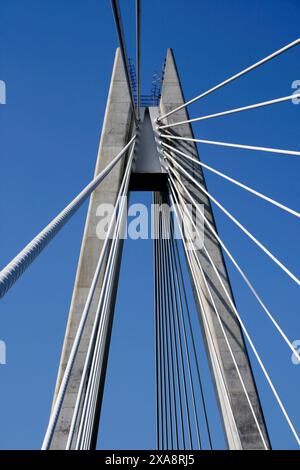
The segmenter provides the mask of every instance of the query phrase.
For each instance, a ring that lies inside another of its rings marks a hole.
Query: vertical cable
[[[172,394],[174,411],[173,415],[174,419],[175,439],[176,445],[175,449],[179,449],[178,425],[177,406],[176,394],[175,379],[175,371],[174,356],[173,345],[174,339],[172,333],[171,315],[170,311],[174,311],[172,292],[170,282],[170,275],[168,254],[168,250],[165,249],[165,255],[168,255],[165,257],[166,265],[165,280],[166,288],[168,303],[168,333],[170,350],[171,366],[171,370]],[[169,235],[167,225],[166,209],[162,205],[163,217],[162,216],[163,223],[163,241],[165,248],[166,248],[169,242]]]
[[[178,345],[177,337],[175,329],[176,329],[175,324],[174,316],[174,312],[172,312],[172,324],[174,343],[175,355],[175,359],[177,378],[177,391],[179,402],[179,411],[181,427],[182,446],[185,451],[186,447],[186,441],[184,421],[183,405],[182,392],[182,384],[180,378],[180,371]],[[157,208],[160,203],[158,196],[156,200]],[[178,446],[179,450],[180,446]],[[179,435],[179,430],[178,433]]]
[[[235,423],[235,420],[231,405],[229,398],[229,394],[228,389],[216,347],[211,329],[205,314],[205,310],[203,304],[202,295],[202,291],[199,285],[198,279],[195,268],[195,261],[191,258],[192,250],[188,250],[185,238],[180,224],[179,222],[179,227],[183,244],[184,249],[186,256],[193,280],[199,303],[203,316],[204,326],[208,334],[208,338],[210,342],[212,347],[213,361],[219,374],[215,376],[220,380],[219,382],[226,405],[228,408],[228,414],[231,420]],[[175,191],[172,184],[170,187],[172,195],[172,203],[175,210],[176,215],[178,222],[183,218],[178,200],[178,196],[176,187],[174,185]],[[172,182],[172,179],[169,180]]]
[[[173,315],[175,315],[175,322],[179,341],[179,351],[180,363],[182,375],[183,386],[184,396],[185,409],[186,411],[187,425],[189,440],[189,446],[192,451],[193,448],[193,443],[191,426],[190,411],[188,396],[188,391],[186,379],[185,363],[184,360],[182,333],[180,326],[179,316],[178,311],[175,310],[176,316],[173,310]]]
[[[160,289],[159,261],[158,244],[158,225],[157,202],[157,195],[155,192],[153,196],[154,206],[154,298],[155,306],[154,304],[155,312],[155,353],[156,357],[155,361],[156,365],[156,419],[157,441],[157,449],[160,450],[164,448],[163,410],[162,407],[162,369],[161,354],[162,356],[161,347],[161,333],[160,324],[161,312]]]
[[[201,376],[199,363],[196,348],[192,325],[191,322],[190,312],[187,299],[186,291],[184,287],[184,280],[180,258],[177,242],[176,244],[173,237],[171,243],[173,255],[173,259],[175,264],[176,282],[177,284],[179,283],[178,276],[179,271],[181,285],[183,288],[183,295],[184,301],[186,308],[189,328],[192,344],[198,379],[202,406],[204,414],[205,421],[209,444],[210,449],[212,450],[212,441],[207,411],[206,404]]]
[[[159,210],[159,236],[161,248],[161,268],[162,276],[163,306],[162,317],[163,331],[164,357],[165,379],[165,402],[166,424],[166,428],[169,432],[166,433],[167,440],[167,446],[166,450],[170,450],[169,448],[170,446],[172,450],[173,445],[172,438],[173,433],[172,424],[171,396],[170,381],[170,371],[169,350],[169,346],[167,326],[167,307],[168,309],[167,300],[166,278],[165,257],[165,249],[163,237],[163,216]],[[169,440],[172,444],[169,446]]]
[[[181,322],[182,326],[184,343],[188,368],[189,381],[190,383],[192,400],[195,419],[197,439],[198,439],[198,445],[201,450],[202,447],[199,422],[197,407],[196,404],[194,385],[193,380],[193,375],[191,369],[191,364],[190,353],[188,345],[186,327],[184,317],[184,312],[180,286],[178,282],[177,271],[174,276],[175,269],[174,271],[174,261],[172,257],[170,246],[169,247],[171,264],[170,271],[172,274],[173,287],[175,291],[177,286],[177,292],[179,299],[179,306]],[[175,278],[177,283],[176,288],[175,285]]]
[[[164,303],[163,300],[162,277],[162,246],[160,224],[160,214],[158,211],[157,216],[157,224],[158,232],[157,230],[158,262],[158,279],[159,291],[160,313],[160,320],[159,324],[160,336],[159,340],[160,342],[160,361],[161,383],[161,399],[162,421],[162,450],[166,450],[168,447],[168,431],[167,408],[166,379],[165,354],[164,332],[163,311],[163,307]],[[158,195],[157,197],[157,204],[158,202]]]
[[[155,320],[154,324],[155,332],[155,376],[156,398],[156,446],[157,450],[160,450],[160,414],[159,391],[159,352],[158,329],[158,319],[159,315],[158,310],[159,307],[158,302],[157,269],[157,252],[156,229],[156,214],[154,214],[154,241],[153,245],[154,255],[154,263],[153,267],[154,271],[154,310]],[[155,193],[153,199],[154,204],[155,204]],[[154,206],[154,211],[156,207]]]

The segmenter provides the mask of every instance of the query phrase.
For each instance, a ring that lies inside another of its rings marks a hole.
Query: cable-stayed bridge
[[[153,236],[155,308],[153,313],[155,322],[156,410],[157,449],[213,449],[213,432],[207,408],[194,325],[187,296],[187,283],[191,283],[198,314],[198,326],[203,336],[227,443],[230,449],[271,449],[270,442],[246,346],[246,341],[256,359],[294,438],[300,443],[296,426],[286,408],[235,303],[224,258],[225,253],[261,307],[262,315],[266,315],[293,355],[300,360],[299,353],[255,287],[255,282],[250,279],[218,233],[212,207],[217,206],[256,246],[290,278],[290,282],[300,284],[299,278],[273,253],[214,196],[213,189],[206,186],[203,168],[296,218],[300,215],[298,211],[202,162],[196,144],[235,148],[290,157],[300,157],[300,151],[195,138],[191,125],[196,122],[275,105],[300,97],[294,94],[190,119],[187,110],[189,106],[281,55],[300,43],[300,38],[279,49],[238,73],[192,99],[185,102],[172,49],[168,49],[158,103],[149,103],[141,96],[141,2],[136,0],[136,82],[133,87],[132,72],[128,58],[118,2],[113,0],[112,5],[120,47],[116,52],[96,166],[95,177],[0,273],[0,293],[3,297],[35,259],[88,198],[90,199],[80,256],[51,413],[42,449],[93,449],[96,445],[107,366],[123,244],[122,236],[127,218],[127,197],[132,190],[153,191]],[[109,202],[114,206],[104,239],[98,237],[95,228],[98,206]],[[189,279],[183,275],[183,261],[188,266]]]

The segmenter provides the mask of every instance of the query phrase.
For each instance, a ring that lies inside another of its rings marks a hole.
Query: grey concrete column
[[[98,205],[104,203],[114,203],[120,186],[124,170],[125,157],[115,167],[95,191],[91,197],[87,215],[72,298],[59,368],[54,398],[55,399],[65,368],[92,280],[104,241],[98,238],[96,232],[97,223],[100,219],[97,215]],[[127,143],[131,136],[132,120],[132,115],[129,92],[125,76],[124,67],[119,49],[117,49],[112,74],[96,165],[95,175],[101,172],[108,164],[122,149]],[[94,318],[104,276],[100,277],[80,345],[79,351],[74,366],[52,442],[51,449],[64,449],[66,444],[85,359],[87,351]],[[114,310],[115,288],[111,301],[110,308]],[[115,277],[115,286],[118,281],[118,268]],[[122,249],[121,243],[118,255],[120,260]]]
[[[201,271],[197,268],[197,282],[201,287],[201,296],[204,308],[204,313],[198,303],[198,311],[212,372],[228,445],[230,449],[263,449],[263,444],[248,403],[223,334],[204,283],[201,278]],[[221,285],[203,250],[198,250],[197,255],[207,278],[217,308],[220,315],[236,360],[248,392],[254,409],[268,446],[270,445],[258,396],[242,332],[235,314],[225,295]],[[172,51],[170,48],[167,54],[160,107],[162,115],[184,103],[182,90]],[[221,248],[216,239],[205,228],[204,235],[204,243],[213,260],[226,287],[232,296],[230,284]],[[187,178],[182,176],[181,180],[199,204],[203,204],[206,217],[216,230],[212,209],[209,199]],[[205,186],[205,179],[200,166],[192,163],[184,162],[183,156],[181,162],[187,171],[201,184]],[[176,141],[177,148],[195,158],[199,158],[195,144],[191,143]],[[192,129],[188,123],[180,126],[168,129],[176,135],[187,137],[193,137]],[[167,118],[164,123],[188,120],[187,110],[184,108]],[[191,203],[183,190],[178,183],[178,189],[187,203]],[[211,334],[211,338],[203,321],[204,314],[206,316]],[[221,375],[225,378],[225,391],[222,384]],[[218,372],[217,361],[221,368],[221,374]],[[212,353],[214,347],[217,354]],[[173,139],[172,144],[176,144]],[[196,289],[194,284],[194,294]],[[193,276],[191,278],[193,284]]]

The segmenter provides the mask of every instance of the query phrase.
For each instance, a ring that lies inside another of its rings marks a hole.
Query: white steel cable
[[[190,334],[194,359],[197,372],[198,382],[200,391],[202,407],[203,411],[207,435],[210,451],[213,447],[210,428],[208,417],[207,408],[205,400],[204,390],[201,378],[201,373],[196,348],[195,337],[194,339],[193,329],[187,297],[180,256],[178,245],[174,239],[174,220],[173,218],[172,229],[173,239],[171,244],[171,248],[172,260],[174,264],[176,286],[179,294],[179,298],[180,306],[184,305],[187,313],[188,327]]]
[[[273,153],[278,154],[293,156],[300,156],[300,151],[282,149],[266,147],[254,146],[242,144],[238,144],[218,141],[214,141],[201,139],[199,139],[177,136],[170,134],[160,134],[160,137],[169,139],[174,140],[178,140],[190,142],[194,142],[211,145],[242,149]]]
[[[113,277],[117,261],[117,252],[119,240],[120,227],[125,213],[124,211],[126,207],[125,202],[125,198],[122,197],[119,212],[120,216],[118,218],[109,257],[107,269],[103,283],[103,286],[97,309],[97,315],[99,315],[99,326],[96,332],[97,335],[93,352],[92,362],[84,404],[75,448],[83,450],[90,448],[91,437],[96,406],[100,378],[101,364],[103,360],[105,345],[103,338],[107,331],[109,318],[107,313],[113,284]],[[129,179],[127,179],[127,186],[128,188]],[[132,167],[130,163],[128,170]]]
[[[127,167],[120,190],[120,197],[121,201],[117,221],[114,229],[113,242],[111,247],[108,261],[100,296],[98,302],[96,313],[85,362],[80,386],[82,391],[84,386],[86,377],[89,369],[91,359],[95,357],[95,348],[98,348],[99,338],[102,337],[103,325],[106,318],[106,311],[107,303],[109,299],[112,276],[113,262],[115,253],[116,241],[119,235],[120,218],[125,206],[125,201],[121,193],[126,193],[128,188],[131,165],[134,153],[134,149],[133,148],[130,156]],[[86,412],[86,408],[91,406],[88,402],[89,396],[89,391],[92,386],[92,382],[90,380],[85,397],[85,402],[81,416],[82,420],[81,425],[78,432],[77,443],[79,443],[81,432],[85,432],[86,428],[86,423],[82,417]],[[75,421],[77,417],[80,404],[79,398],[77,396],[78,402],[76,405],[76,414],[73,415],[74,421],[72,425],[72,434],[74,431]],[[93,373],[93,366],[91,366],[89,378]],[[89,407],[87,413],[89,413],[90,408]],[[119,207],[116,205],[115,210]],[[73,436],[71,436],[71,441]]]
[[[206,254],[216,274],[224,292],[230,303],[235,313],[243,331],[260,366],[267,380],[275,398],[277,402],[280,407],[283,414],[299,446],[300,446],[300,439],[294,426],[281,400],[271,379],[256,349],[246,328],[228,291],[226,287],[223,282],[222,278],[210,255],[206,249]]]
[[[240,228],[251,240],[281,268],[297,285],[300,285],[300,279],[296,276],[274,255],[243,225],[213,196],[201,185],[187,172],[185,170],[182,166],[178,164],[176,160],[169,155],[168,157],[182,173],[186,176],[204,193]]]
[[[177,372],[175,361],[175,356],[174,337],[176,333],[174,328],[174,322],[173,324],[175,314],[173,292],[173,286],[171,281],[172,275],[170,264],[168,240],[169,234],[169,227],[166,214],[166,208],[163,204],[161,208],[161,227],[163,242],[163,253],[164,279],[165,291],[168,292],[166,306],[167,306],[165,319],[166,321],[167,343],[168,347],[167,362],[169,356],[169,361],[171,365],[169,377],[171,394],[170,405],[170,420],[171,448],[175,450],[179,450],[178,422],[177,415],[176,388],[175,372]],[[174,431],[175,439],[173,439],[173,433]],[[175,445],[174,447],[173,441],[175,441]]]
[[[176,315],[178,330],[178,336],[180,333],[180,325],[181,323],[182,338],[180,342],[184,347],[182,349],[185,353],[186,360],[183,362],[187,364],[187,375],[184,369],[182,373],[188,376],[189,380],[191,398],[195,423],[196,427],[196,433],[198,446],[198,450],[202,448],[198,413],[196,405],[195,392],[190,361],[190,353],[188,344],[187,339],[186,328],[184,318],[183,309],[181,303],[177,301],[176,295],[175,291],[176,291],[174,279],[174,272],[171,272],[170,281],[172,301],[173,308],[176,304],[174,311],[174,315],[176,311]],[[162,217],[162,225],[163,237],[165,240],[165,244],[167,247],[167,256],[169,259],[169,263],[167,263],[167,271],[174,269],[173,264],[171,266],[171,257],[170,242],[169,237],[172,236],[167,228],[166,214],[165,213],[166,208],[163,206]],[[193,448],[193,444],[192,435],[190,435],[191,451]],[[189,410],[187,414],[190,414]],[[190,417],[189,422],[190,424]]]
[[[90,341],[82,374],[80,384],[78,391],[76,403],[75,405],[70,428],[67,441],[66,450],[70,449],[74,433],[79,411],[81,398],[85,383],[91,355],[91,350],[92,346]],[[114,227],[114,231],[113,240],[116,236],[115,220],[120,200],[123,194],[127,192],[128,184],[128,175],[130,175],[129,170],[131,167],[133,154],[134,150],[134,145],[127,164],[127,166],[120,189],[117,198],[112,216],[109,225],[106,238],[102,250],[106,250],[109,241]],[[91,335],[93,339],[95,334],[94,329],[98,320],[97,316],[94,321],[93,329]]]
[[[195,118],[182,121],[164,125],[158,127],[159,130],[177,126],[195,122],[201,121],[233,114],[245,111],[259,108],[291,100],[296,98],[300,98],[300,94],[293,94],[287,96],[274,99],[245,106],[224,111]]]
[[[190,361],[190,349],[188,344],[187,335],[182,303],[176,301],[176,286],[174,272],[174,266],[171,251],[169,238],[172,236],[171,232],[167,230],[167,226],[166,217],[164,213],[163,223],[165,234],[167,249],[169,260],[168,270],[171,270],[172,284],[172,288],[171,288],[173,299],[175,300],[174,304],[176,304],[177,312],[179,318],[178,311],[180,312],[180,317],[183,334],[183,341],[186,359],[190,388],[190,392],[192,400],[194,418],[196,430],[198,449],[200,450],[202,449],[201,436],[198,413],[195,396],[195,389],[193,381],[192,371]],[[177,288],[179,287],[177,284]],[[165,213],[165,207],[164,210]],[[178,291],[179,294],[179,288]]]
[[[104,305],[101,310],[101,315],[102,319],[99,329],[98,336],[96,342],[97,346],[95,350],[91,370],[91,374],[89,379],[90,393],[85,396],[86,407],[85,418],[81,420],[82,429],[81,440],[80,439],[80,433],[78,433],[78,439],[76,449],[86,450],[90,448],[91,437],[95,415],[99,384],[100,382],[100,374],[101,362],[103,359],[105,345],[104,345],[103,340],[105,332],[107,333],[108,319],[108,309],[113,280],[113,276],[116,260],[115,254],[117,251],[117,243],[115,243],[113,247],[114,249],[113,260],[111,264],[108,287],[105,293]]]
[[[162,450],[168,450],[169,435],[168,431],[169,427],[169,422],[167,412],[167,382],[166,357],[165,352],[166,348],[165,339],[165,323],[164,319],[166,303],[166,296],[163,287],[164,272],[163,265],[162,239],[161,228],[161,213],[156,207],[157,213],[157,233],[158,273],[158,277],[160,316],[160,345],[161,349],[160,354],[160,370],[161,374],[160,379],[161,394],[162,414]],[[160,197],[156,194],[155,200],[157,205],[160,204]]]
[[[266,442],[262,431],[260,426],[254,409],[252,404],[247,390],[244,381],[242,377],[237,363],[222,321],[220,315],[218,311],[213,297],[204,272],[198,257],[195,254],[193,249],[192,251],[192,255],[193,253],[197,264],[200,271],[210,298],[216,315],[229,351],[237,373],[244,393],[246,397],[249,407],[262,441],[265,450],[267,450],[268,446]],[[191,216],[190,215],[189,211],[186,211],[191,222],[196,230],[198,230]],[[178,206],[183,205],[184,207],[184,202],[182,197],[178,191],[178,195],[182,203]],[[174,191],[176,187],[173,181],[172,182]],[[207,248],[204,245],[204,249],[207,254]]]
[[[160,317],[161,313],[160,302],[160,278],[158,275],[159,262],[158,257],[158,245],[157,241],[158,237],[158,226],[157,203],[156,205],[157,196],[155,192],[153,194],[153,202],[154,206],[153,217],[154,222],[153,227],[153,234],[154,238],[153,243],[153,249],[154,253],[153,260],[153,283],[154,287],[153,291],[154,295],[154,320],[155,342],[155,375],[156,397],[156,446],[157,450],[162,450],[163,445],[162,412],[161,387],[161,362],[160,358],[161,354],[160,333]]]
[[[94,292],[96,287],[99,276],[106,251],[107,243],[104,243],[98,262],[91,285],[80,321],[78,327],[72,346],[70,353],[62,379],[50,417],[48,425],[42,446],[42,450],[46,450],[49,448],[58,418],[62,405],[64,397],[71,373],[75,360],[86,321],[92,301]],[[126,148],[134,142],[135,136],[134,136],[127,145]]]
[[[179,106],[167,113],[159,117],[158,122],[178,111],[184,108],[202,98],[217,90],[231,82],[253,70],[267,62],[291,48],[299,44],[300,42],[300,38],[293,41],[269,55],[257,62],[225,80],[194,98]]]
[[[255,297],[267,315],[292,352],[297,358],[300,363],[300,355],[295,348],[269,310],[244,272],[225,244],[214,229],[212,225],[205,216],[198,208],[197,204],[195,200],[183,184],[177,174],[176,179],[177,181],[185,192],[201,217],[203,218],[204,222],[207,226],[211,232],[220,244],[245,282],[248,286]]]
[[[84,402],[84,407],[77,438],[76,449],[81,450],[89,449],[92,431],[97,399],[100,380],[101,365],[103,360],[105,344],[103,339],[107,333],[109,319],[108,314],[109,301],[110,302],[113,283],[113,277],[117,261],[117,252],[119,240],[120,221],[124,214],[125,204],[122,199],[120,210],[121,216],[118,220],[118,231],[113,241],[110,253],[110,257],[107,274],[105,281],[105,287],[103,287],[102,292],[104,292],[104,299],[100,299],[98,310],[100,313],[100,320],[92,361],[91,369],[88,381],[87,391]]]
[[[98,175],[71,201],[45,228],[28,244],[19,253],[0,273],[0,298],[4,296],[7,292],[36,258],[67,222],[81,206],[84,202],[96,188],[118,162],[135,140],[136,136],[135,134],[128,143],[102,172]]]
[[[81,380],[80,389],[81,390],[83,389],[90,360],[91,356],[91,350],[93,342],[95,339],[97,324],[98,319],[100,310],[100,305],[102,302],[103,298],[100,298],[98,304],[96,317],[94,323],[90,341],[83,372]],[[114,212],[112,220],[114,220],[117,208],[119,207],[119,200],[123,197],[124,187],[126,186],[125,192],[127,191],[129,180],[130,173],[129,172],[132,163],[133,151],[132,152],[128,162],[127,167],[119,193],[118,200],[116,203]],[[72,439],[80,402],[79,396],[78,395],[76,404],[73,415],[72,424],[70,429],[69,440],[71,441]],[[118,216],[117,224],[114,231],[113,240],[114,240],[118,237],[117,232],[118,222],[119,218]],[[123,198],[122,200],[119,213],[122,211],[123,205]],[[104,282],[102,290],[104,292]],[[80,395],[80,392],[77,393]]]
[[[109,262],[106,279],[102,290],[103,294],[98,304],[97,310],[97,314],[99,314],[100,320],[99,326],[96,330],[97,335],[95,343],[92,350],[92,362],[86,391],[84,399],[83,409],[80,421],[76,445],[75,450],[83,450],[89,448],[89,440],[93,423],[93,413],[96,406],[97,394],[99,379],[99,369],[100,359],[103,358],[103,336],[105,329],[107,326],[107,309],[111,291],[112,281],[112,275],[115,265],[115,256],[117,244],[114,238],[114,240],[110,252]]]
[[[220,379],[219,385],[222,390],[222,397],[226,404],[225,408],[225,412],[229,411],[230,417],[230,421],[234,423],[235,428],[235,432],[231,435],[235,434],[238,439],[239,445],[241,445],[237,428],[234,415],[232,409],[231,403],[229,399],[229,392],[227,384],[224,375],[223,369],[220,363],[220,361],[214,340],[209,323],[206,317],[206,313],[204,307],[201,293],[201,289],[198,284],[194,261],[192,260],[190,250],[187,248],[185,239],[182,230],[180,222],[181,217],[178,212],[177,205],[174,201],[177,201],[176,197],[173,191],[173,189],[171,186],[171,199],[173,200],[173,205],[174,209],[177,219],[183,245],[194,282],[198,300],[200,305],[201,310],[203,314],[203,320],[212,348],[213,363],[216,368],[218,372],[218,376],[221,380]]]
[[[174,147],[162,142],[162,145],[166,147],[174,152],[199,165],[203,167],[211,172],[236,185],[257,196],[262,199],[299,218],[300,218],[300,213],[277,201],[242,183],[235,179],[230,177],[227,175],[196,159],[178,150]]]
[[[96,408],[97,394],[99,379],[99,367],[101,354],[103,351],[103,333],[107,324],[107,309],[109,298],[109,294],[111,291],[111,274],[113,270],[114,264],[111,264],[109,269],[110,277],[108,285],[105,283],[105,294],[104,305],[102,305],[100,312],[100,323],[95,345],[94,346],[91,368],[86,392],[84,397],[83,410],[80,418],[78,434],[75,449],[78,450],[84,450],[89,448],[89,440],[93,425],[93,414]],[[112,248],[116,249],[116,244],[114,244]],[[112,254],[111,250],[110,254]]]

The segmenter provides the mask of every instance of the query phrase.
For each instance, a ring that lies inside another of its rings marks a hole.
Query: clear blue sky
[[[3,267],[90,179],[93,172],[117,39],[109,0],[0,0],[0,79],[7,83],[7,104],[0,107],[0,149],[1,153],[0,194],[0,262]],[[0,367],[0,449],[39,448],[47,424],[77,263],[86,211],[85,205],[0,303],[0,339],[7,343],[7,365]],[[142,24],[143,92],[150,92],[152,72],[161,68],[168,46],[174,50],[186,98],[192,97],[298,37],[299,31],[300,4],[298,0],[167,0],[144,0]],[[151,242],[126,242],[124,256],[127,267],[121,274],[99,446],[103,448],[150,448],[154,446],[153,331]],[[219,231],[290,338],[299,340],[299,288],[216,210]],[[206,175],[210,190],[299,277],[299,221],[212,175]],[[286,103],[264,109],[196,124],[194,130],[196,137],[283,148],[300,149],[299,136],[300,106]],[[204,161],[298,210],[300,159],[202,146],[200,152]],[[293,421],[300,433],[299,380],[300,366],[292,365],[290,352],[228,263],[238,306]],[[300,46],[193,106],[189,110],[192,117],[291,94],[291,82],[300,78]],[[272,443],[274,448],[296,448],[296,444],[254,359],[253,366]],[[134,56],[134,1],[121,0],[129,56]],[[135,200],[147,200],[148,196],[135,194]],[[223,446],[221,437],[215,445]]]

